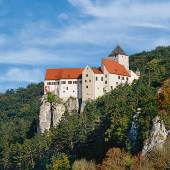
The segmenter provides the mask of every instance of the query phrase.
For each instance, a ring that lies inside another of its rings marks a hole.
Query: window
[[[98,77],[96,77],[96,81],[98,81]]]
[[[105,81],[105,84],[107,84],[107,81]]]
[[[113,86],[111,86],[111,89],[113,89]]]
[[[105,75],[105,78],[107,78],[107,75]]]
[[[103,77],[101,77],[101,81],[103,81]]]
[[[122,77],[122,80],[124,80],[124,77]]]
[[[116,85],[118,85],[118,82],[116,82]]]
[[[73,94],[75,92],[73,89]]]
[[[73,84],[77,84],[77,81],[73,81]]]
[[[68,81],[68,84],[72,84],[72,81]]]
[[[84,81],[87,82],[87,80]]]
[[[120,79],[120,76],[118,76],[118,79]]]
[[[60,83],[58,80],[57,84],[59,85]]]
[[[88,86],[85,87],[88,88]]]
[[[47,82],[47,85],[51,85],[51,82]]]
[[[65,93],[65,91],[62,92]]]
[[[88,74],[86,74],[86,77],[88,77]]]
[[[88,81],[91,82],[91,80]]]
[[[66,84],[66,81],[61,81],[61,84]]]
[[[128,82],[128,77],[126,79]]]
[[[66,87],[66,90],[68,90],[68,87]]]

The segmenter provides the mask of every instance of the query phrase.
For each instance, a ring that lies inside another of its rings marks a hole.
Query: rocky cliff
[[[66,112],[70,114],[73,112],[78,112],[80,107],[80,102],[76,99],[71,97],[65,102],[61,101],[57,101],[52,103],[48,102],[47,95],[44,95],[41,100],[41,104],[39,116],[39,128],[38,128],[40,133],[42,133],[46,130],[49,130],[51,126],[57,126],[62,117]]]
[[[161,118],[157,116],[153,121],[153,126],[151,130],[150,138],[145,141],[144,146],[142,151],[142,155],[144,155],[148,152],[149,152],[154,149],[161,149],[166,140],[168,136],[168,132],[165,127],[164,122],[160,119]]]

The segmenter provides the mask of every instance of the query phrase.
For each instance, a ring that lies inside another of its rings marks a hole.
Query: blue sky
[[[15,88],[25,86],[32,82],[36,83],[43,80],[46,67],[83,67],[88,64],[96,66],[100,64],[100,59],[108,55],[112,50],[116,44],[120,44],[124,48],[127,53],[131,54],[145,50],[150,50],[159,45],[170,45],[170,0],[115,0],[0,0],[0,91],[2,92],[10,88]]]

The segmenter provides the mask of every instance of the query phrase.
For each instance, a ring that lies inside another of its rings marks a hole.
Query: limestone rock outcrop
[[[149,152],[154,149],[156,148],[159,149],[163,147],[163,145],[165,142],[168,136],[168,131],[166,130],[164,122],[160,119],[161,118],[157,116],[153,121],[153,126],[151,132],[150,138],[146,140],[146,143],[145,141],[144,146],[142,151],[142,155],[144,155],[148,152]]]
[[[39,128],[38,126],[39,133],[43,133],[45,130],[49,130],[51,126],[56,127],[59,123],[62,117],[66,111],[70,114],[75,111],[78,112],[79,110],[80,104],[78,100],[74,98],[70,97],[67,101],[57,101],[53,103],[52,104],[48,102],[47,97],[47,95],[44,95],[41,100],[41,104],[39,116]]]
[[[45,130],[50,128],[51,118],[51,104],[47,101],[47,97],[48,96],[44,95],[41,100],[41,103],[39,117],[39,124],[38,131],[41,133],[43,133]]]
[[[74,112],[74,111],[78,112],[79,110],[79,106],[80,108],[79,104],[79,100],[75,98],[71,97],[65,102],[65,103],[68,113]]]

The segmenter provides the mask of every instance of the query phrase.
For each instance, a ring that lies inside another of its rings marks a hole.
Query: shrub
[[[58,154],[58,155],[52,158],[51,170],[68,170],[70,167],[68,156],[65,154]]]
[[[96,170],[96,166],[94,162],[92,161],[88,161],[84,159],[80,159],[82,160],[78,160],[73,163],[72,170]]]

